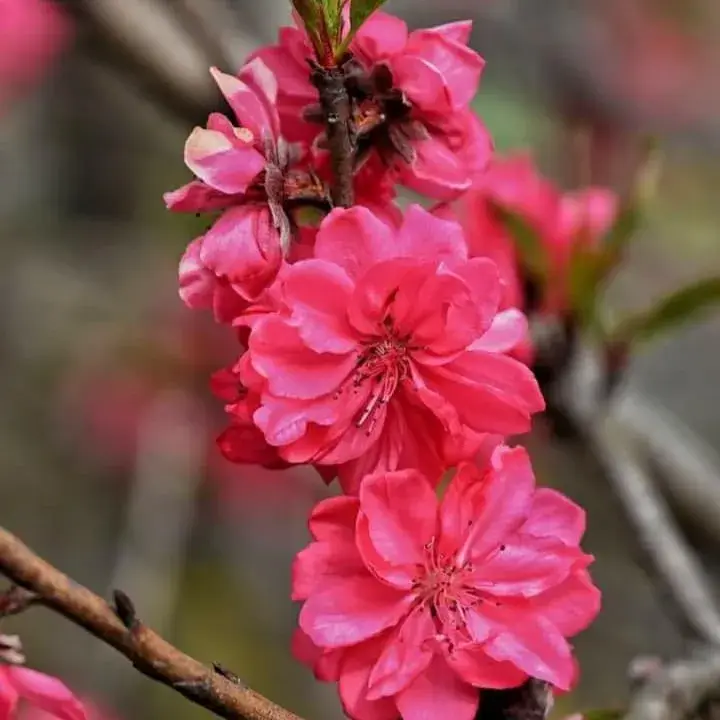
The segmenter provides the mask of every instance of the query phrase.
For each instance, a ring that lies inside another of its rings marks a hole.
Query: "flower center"
[[[401,382],[409,376],[409,358],[407,344],[388,334],[383,339],[368,345],[366,350],[359,356],[351,382],[356,389],[366,382],[373,382],[374,386],[364,406],[356,420],[357,427],[367,426],[367,433],[371,434],[377,422],[379,412],[383,405],[387,404],[393,396]]]

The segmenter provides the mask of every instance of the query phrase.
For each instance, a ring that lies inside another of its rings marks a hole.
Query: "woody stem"
[[[318,91],[325,125],[333,175],[331,195],[335,207],[351,207],[354,203],[353,180],[353,170],[355,147],[352,125],[352,104],[346,86],[346,71],[344,66],[324,67],[313,63],[311,79]]]

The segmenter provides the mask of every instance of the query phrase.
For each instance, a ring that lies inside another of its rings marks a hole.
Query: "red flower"
[[[180,264],[180,293],[185,303],[194,308],[212,308],[219,322],[230,322],[251,302],[257,299],[275,278],[289,249],[292,229],[286,207],[307,195],[322,199],[324,191],[312,175],[297,166],[302,152],[281,138],[276,108],[277,84],[273,75],[259,58],[244,66],[237,78],[212,68],[212,74],[234,112],[242,127],[236,127],[224,116],[214,112],[208,119],[207,128],[195,128],[188,139],[185,148],[185,162],[198,179],[164,196],[168,207],[180,211],[199,212],[224,209],[223,213],[207,233],[190,244]]]
[[[469,259],[460,226],[434,217],[418,206],[410,206],[399,230],[384,223],[365,208],[336,209],[324,220],[317,237],[314,259],[288,266],[279,281],[280,309],[256,318],[250,333],[247,365],[240,373],[243,384],[258,396],[260,405],[252,417],[267,439],[287,462],[338,466],[344,489],[353,493],[361,476],[378,469],[421,468],[437,480],[447,460],[471,456],[485,433],[514,434],[529,430],[531,415],[545,407],[533,374],[522,364],[504,355],[526,335],[525,316],[514,310],[498,314],[500,286],[495,266],[488,259]]]
[[[406,24],[398,18],[376,10],[360,28],[349,47],[359,71],[357,81],[351,89],[357,102],[356,123],[359,132],[361,156],[379,155],[401,183],[421,193],[441,199],[456,197],[470,186],[473,174],[481,170],[488,161],[492,148],[490,136],[469,107],[475,94],[484,65],[484,60],[467,46],[471,28],[471,22],[459,22],[409,33]],[[261,49],[256,54],[272,69],[279,81],[279,112],[287,137],[310,141],[319,131],[302,121],[303,111],[317,102],[317,92],[308,79],[307,61],[314,53],[304,31],[296,28],[282,28],[278,45]]]
[[[22,701],[58,720],[87,720],[88,716],[82,704],[68,688],[58,679],[25,667],[0,665],[0,717],[4,720],[13,720]]]
[[[436,498],[432,481],[414,470],[374,474],[364,479],[358,497],[336,497],[321,502],[312,513],[309,525],[314,541],[297,556],[293,570],[293,599],[303,601],[294,651],[324,680],[337,680],[346,713],[355,720],[419,720],[429,717],[451,717],[455,720],[472,720],[482,699],[475,688],[507,688],[520,685],[531,676],[567,690],[575,678],[576,666],[566,638],[584,629],[599,611],[600,595],[585,569],[592,559],[577,547],[585,525],[584,511],[557,492],[536,488],[526,451],[500,446],[482,471],[468,463],[460,466],[441,503]]]

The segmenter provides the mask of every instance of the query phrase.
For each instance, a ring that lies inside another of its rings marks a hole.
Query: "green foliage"
[[[702,315],[716,306],[720,306],[720,276],[699,281],[667,296],[649,310],[622,321],[612,335],[611,340],[617,343],[628,344],[651,340],[665,332]]]

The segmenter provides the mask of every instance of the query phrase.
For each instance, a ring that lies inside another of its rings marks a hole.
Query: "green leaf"
[[[323,29],[325,25],[324,18],[324,11],[318,0],[291,0],[294,9],[301,19],[303,23],[309,38],[316,52],[320,54],[322,50],[322,43],[321,38]]]
[[[537,279],[544,282],[547,276],[547,260],[546,253],[539,235],[533,227],[521,215],[509,211],[495,204],[493,208],[498,217],[512,237],[520,254],[523,264],[532,275]]]
[[[599,319],[597,313],[598,296],[602,278],[602,262],[595,252],[582,243],[576,243],[573,248],[573,253],[570,261],[568,281],[569,300],[571,308],[583,328],[593,330],[598,329]]]
[[[696,318],[716,305],[720,305],[720,276],[702,280],[669,295],[648,311],[629,318],[622,322],[612,335],[612,341],[623,343],[646,341],[690,320]]]
[[[382,6],[386,0],[350,0],[351,4],[350,16],[351,28],[351,32],[354,34],[371,14]]]

